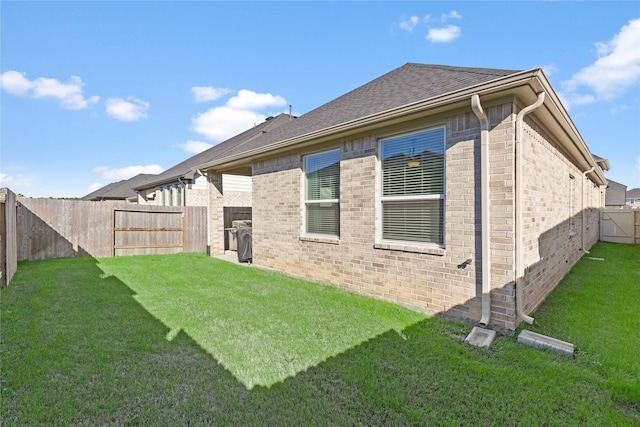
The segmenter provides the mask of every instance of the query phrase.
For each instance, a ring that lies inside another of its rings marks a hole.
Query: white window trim
[[[300,235],[300,240],[319,243],[332,243],[336,244],[340,242],[340,238],[341,224],[338,224],[338,235],[334,235],[314,233],[307,232],[307,213],[306,208],[307,204],[338,203],[338,208],[341,212],[340,199],[324,199],[306,200],[306,180],[305,157],[336,151],[339,153],[340,177],[341,178],[342,172],[342,150],[340,146],[335,148],[321,151],[305,153],[301,157],[302,168],[301,185],[301,218],[302,216]],[[342,187],[342,178],[340,180],[340,187]],[[342,217],[340,215],[340,222]],[[342,189],[340,188],[340,193]]]
[[[377,223],[376,240],[374,247],[375,249],[398,250],[408,252],[423,253],[437,255],[444,255],[446,246],[446,177],[447,172],[446,157],[447,134],[446,129],[446,125],[440,125],[407,132],[388,135],[378,137],[378,142],[377,146],[378,158],[376,170],[377,175],[376,180],[376,194],[377,198],[376,209]],[[437,129],[444,129],[443,147],[444,160],[444,170],[443,174],[444,186],[444,192],[440,194],[424,195],[398,196],[383,196],[382,181],[382,145],[383,141],[397,136],[402,136],[425,132]],[[442,244],[428,242],[408,241],[384,239],[382,234],[383,230],[383,213],[382,204],[386,201],[409,201],[412,200],[445,200],[443,204],[443,217],[442,221],[443,233],[443,239]]]

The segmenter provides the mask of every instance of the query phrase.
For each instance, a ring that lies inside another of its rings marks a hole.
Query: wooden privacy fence
[[[17,249],[16,218],[16,195],[8,189],[4,188],[0,190],[0,287],[8,285],[17,269]]]
[[[73,200],[39,199],[20,198],[17,204],[17,261],[83,256],[100,257],[139,254],[164,254],[180,252],[197,252],[206,250],[207,221],[205,207],[178,207],[144,206],[121,203],[79,201]]]
[[[601,211],[601,217],[600,240],[609,242],[640,245],[640,210],[636,209],[618,208],[603,208]]]
[[[112,209],[113,222],[113,256],[145,254],[149,250],[153,249],[157,253],[172,253],[176,251],[184,252],[186,240],[185,213],[180,211],[154,211],[119,209]]]

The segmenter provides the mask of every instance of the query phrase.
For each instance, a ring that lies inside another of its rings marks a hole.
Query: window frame
[[[432,126],[378,137],[378,160],[377,199],[376,208],[378,213],[377,224],[377,247],[384,248],[389,245],[392,247],[404,248],[408,250],[412,247],[423,248],[433,248],[436,250],[444,250],[446,246],[446,174],[447,170],[446,159],[447,137],[446,124]],[[408,136],[432,131],[441,129],[443,134],[442,137],[442,192],[437,194],[426,194],[398,196],[399,195],[388,196],[384,196],[383,144],[387,141],[395,138]],[[439,243],[413,240],[403,240],[384,238],[384,202],[425,201],[427,200],[442,200],[441,205],[441,219],[440,223],[442,238]]]
[[[327,150],[307,153],[302,155],[302,192],[301,196],[302,202],[302,225],[301,236],[308,237],[335,240],[339,240],[341,231],[341,210],[340,203],[341,181],[341,173],[342,151],[340,146]],[[326,199],[308,199],[307,190],[308,181],[307,168],[307,159],[316,156],[330,153],[335,151],[338,156],[338,198]],[[336,205],[338,213],[337,222],[337,234],[321,233],[308,231],[308,216],[307,207],[309,204],[318,205],[331,203]]]

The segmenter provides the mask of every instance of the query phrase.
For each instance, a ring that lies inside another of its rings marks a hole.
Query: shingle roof
[[[146,182],[155,179],[158,175],[148,174],[139,174],[127,180],[123,180],[113,183],[107,185],[81,198],[81,200],[91,201],[96,200],[124,200],[128,198],[137,196],[137,193],[133,190],[136,186],[141,185]]]
[[[478,68],[472,68],[408,63],[301,116],[289,126],[279,128],[261,138],[257,138],[240,146],[234,146],[223,154],[219,159],[240,155],[259,148],[267,147],[278,142],[386,111],[491,81],[521,71]]]
[[[262,123],[208,149],[189,158],[168,169],[160,174],[156,175],[154,179],[150,181],[133,188],[139,189],[150,188],[162,184],[175,181],[184,177],[194,168],[201,165],[223,156],[231,149],[241,147],[252,140],[272,131],[272,130],[295,121],[293,116],[286,114],[282,114],[269,118]]]
[[[597,155],[592,153],[592,156],[600,168],[604,171],[609,171],[610,169],[610,164],[608,160]]]
[[[99,199],[101,195],[108,193],[111,189],[115,188],[119,183],[120,182],[113,182],[115,183],[110,183],[84,196],[80,199],[86,201],[97,200]]]
[[[637,199],[635,198],[640,198],[640,188],[636,188],[634,189],[628,190],[626,193],[626,198],[632,198]]]

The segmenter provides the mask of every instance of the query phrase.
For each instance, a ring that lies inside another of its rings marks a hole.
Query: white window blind
[[[408,241],[437,244],[441,247],[444,243],[444,235],[445,161],[444,156],[445,128],[437,128],[381,140],[382,182],[382,195],[381,200],[382,223],[381,232],[383,240]]]
[[[339,203],[340,181],[340,150],[336,150],[327,152],[305,156],[304,160],[305,180],[305,220],[307,233],[339,236],[339,224],[340,220]]]

